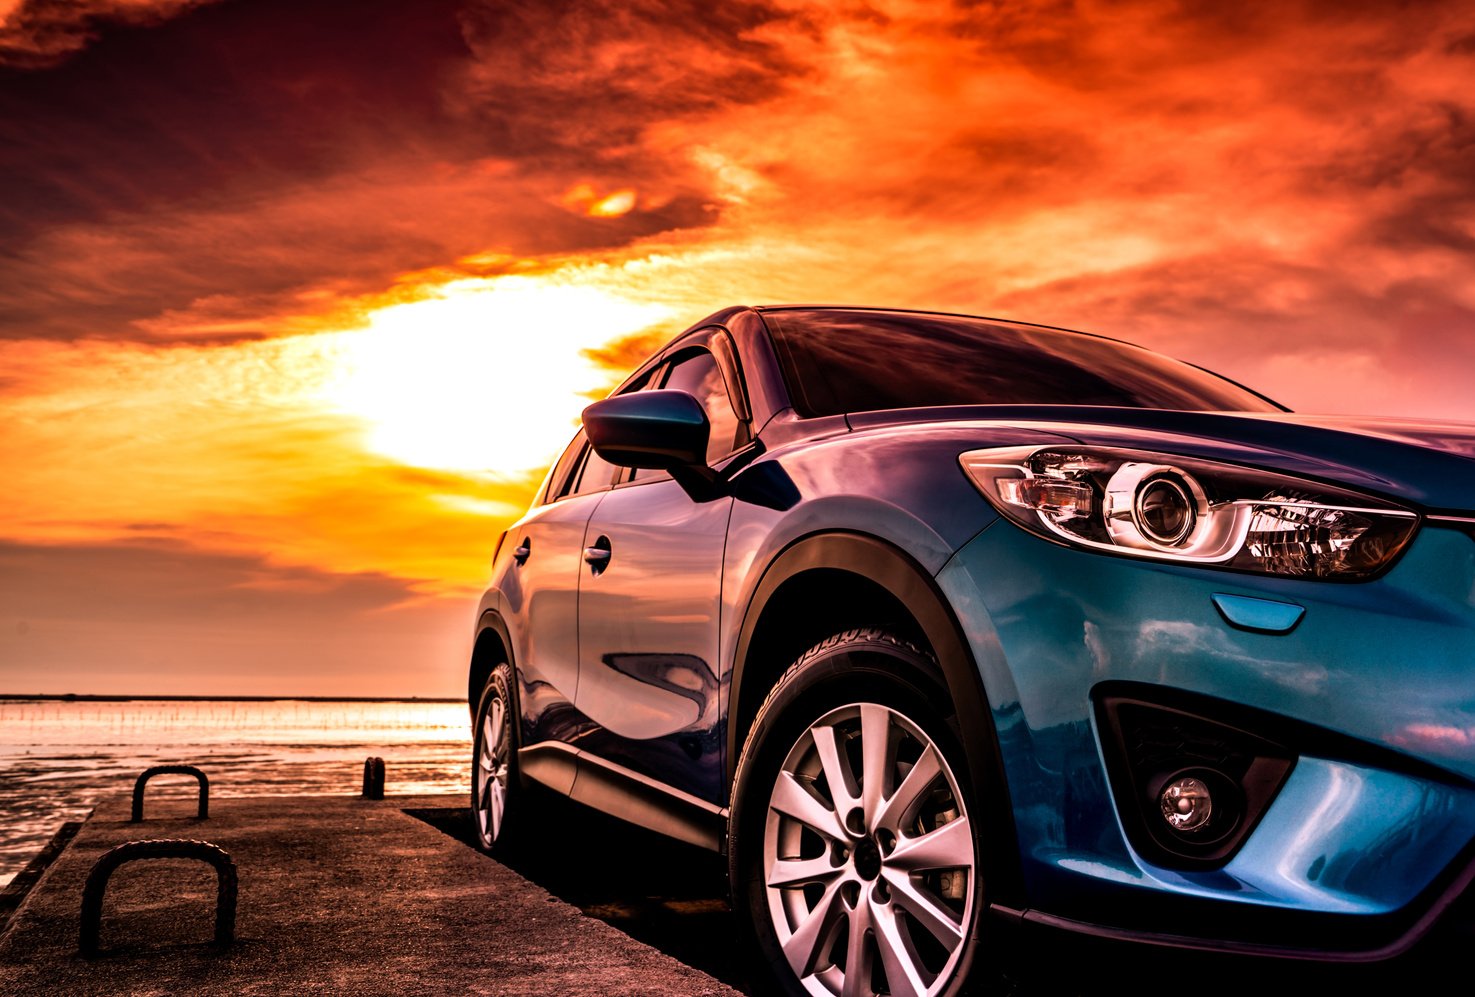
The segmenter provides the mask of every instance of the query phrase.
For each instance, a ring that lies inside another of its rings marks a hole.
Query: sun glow
[[[670,317],[668,307],[634,302],[599,289],[559,283],[544,277],[508,276],[447,283],[422,300],[385,307],[370,314],[366,329],[339,334],[336,369],[323,388],[323,399],[332,409],[365,422],[365,445],[376,453],[413,466],[452,471],[533,469],[549,463],[567,442],[582,408],[618,378],[583,354],[590,343],[634,333]]]
[[[588,183],[579,183],[570,188],[560,199],[560,203],[567,209],[595,218],[615,218],[627,214],[637,206],[637,195],[635,190],[628,188],[619,189],[602,195],[594,186]]]
[[[365,572],[394,576],[422,595],[480,591],[495,533],[520,514],[542,473],[571,437],[582,407],[614,386],[624,373],[591,349],[630,334],[676,327],[670,304],[642,304],[610,287],[606,271],[577,267],[542,273],[483,277],[396,287],[392,298],[348,302],[337,318],[323,317],[319,332],[221,345],[0,341],[7,390],[0,394],[0,464],[9,470],[8,534],[31,542],[79,544],[189,542],[209,556],[247,556],[339,574]]]

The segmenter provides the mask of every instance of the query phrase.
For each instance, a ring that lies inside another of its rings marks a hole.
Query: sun
[[[671,315],[667,306],[634,302],[604,290],[547,277],[514,275],[454,281],[441,285],[421,300],[388,306],[371,313],[365,328],[336,335],[334,371],[321,390],[323,403],[335,411],[358,418],[365,426],[364,445],[374,453],[417,467],[462,472],[516,473],[548,464],[566,443],[590,394],[611,388],[621,375],[591,361],[582,351],[660,323]]]

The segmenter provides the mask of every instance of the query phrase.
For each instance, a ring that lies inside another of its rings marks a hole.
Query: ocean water
[[[140,771],[158,764],[193,764],[209,775],[211,800],[235,796],[357,794],[362,786],[363,759],[373,754],[385,758],[388,794],[468,792],[471,729],[466,704],[425,702],[197,701],[139,700],[112,702],[0,699],[0,888],[9,883],[65,821],[82,819],[102,796],[129,795]],[[198,784],[187,776],[159,776],[149,782],[148,799],[195,796]]]

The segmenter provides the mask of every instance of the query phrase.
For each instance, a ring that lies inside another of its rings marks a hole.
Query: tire
[[[756,949],[755,963],[775,992],[796,995],[955,995],[961,990],[975,960],[984,905],[979,811],[974,804],[955,717],[931,656],[883,629],[858,629],[835,635],[807,651],[780,678],[755,717],[740,758],[731,809],[729,857],[734,910]]]
[[[478,705],[473,735],[471,794],[471,811],[478,846],[484,851],[496,853],[512,842],[528,819],[526,795],[517,768],[517,751],[520,727],[512,670],[507,663],[498,663],[491,672]]]

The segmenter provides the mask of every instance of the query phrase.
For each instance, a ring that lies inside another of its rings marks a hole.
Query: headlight
[[[1290,577],[1356,581],[1373,577],[1389,567],[1419,526],[1417,513],[1368,496],[1279,474],[1198,459],[1110,448],[1051,447],[977,450],[959,457],[964,469],[1001,514],[1034,534],[1068,545],[1119,554]]]

